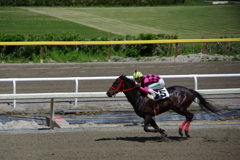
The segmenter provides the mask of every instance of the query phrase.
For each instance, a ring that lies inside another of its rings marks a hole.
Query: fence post
[[[111,58],[110,60],[111,54],[111,45],[108,45],[108,62],[111,62]]]
[[[195,88],[195,90],[198,90],[198,81],[196,76],[194,76]]]
[[[40,63],[43,63],[43,46],[40,46]]]
[[[54,100],[55,99],[51,98],[50,111],[50,129],[54,129]]]
[[[16,82],[17,81],[13,80],[13,94],[16,94]],[[13,107],[16,108],[16,100],[14,98],[13,103]]]
[[[174,56],[174,60],[175,62],[177,58],[178,48],[178,43],[176,43],[175,48]]]
[[[78,79],[75,79],[75,93],[78,93]],[[78,98],[75,98],[75,106],[77,106]]]

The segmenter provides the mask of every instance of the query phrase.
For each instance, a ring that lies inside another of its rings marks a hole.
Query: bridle
[[[123,82],[125,81],[119,78],[116,80],[120,80],[120,82],[116,88],[112,86],[110,88],[118,92],[124,92],[131,90],[137,87],[135,87],[135,86],[131,88],[127,89],[124,89],[124,83]],[[120,91],[119,90],[122,86],[122,90]]]

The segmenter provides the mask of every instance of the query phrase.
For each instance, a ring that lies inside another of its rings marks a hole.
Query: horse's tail
[[[191,93],[195,96],[193,97],[197,97],[199,100],[200,101],[199,104],[204,107],[210,111],[214,113],[218,113],[220,111],[218,109],[213,106],[208,102],[207,102],[205,98],[203,98],[203,96],[201,94],[194,90],[190,89]]]

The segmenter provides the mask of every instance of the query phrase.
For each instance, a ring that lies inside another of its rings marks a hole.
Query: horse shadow
[[[109,141],[113,140],[118,141],[116,140],[128,141],[137,142],[144,143],[148,141],[159,142],[172,142],[176,141],[180,142],[189,139],[185,137],[174,136],[162,137],[157,136],[159,137],[124,137],[108,138],[104,138],[94,140],[96,141]]]

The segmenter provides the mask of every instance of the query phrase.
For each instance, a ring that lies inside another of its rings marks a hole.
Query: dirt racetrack
[[[15,159],[22,160],[40,160],[44,159],[59,160],[81,160],[92,160],[96,159],[107,160],[144,160],[149,159],[176,160],[196,160],[238,160],[240,156],[240,133],[239,135],[240,129],[239,125],[203,125],[199,126],[193,125],[190,131],[192,137],[188,139],[183,138],[178,135],[177,126],[164,126],[164,128],[167,132],[169,138],[160,138],[160,134],[148,133],[144,132],[141,126],[135,127],[91,128],[86,128],[73,130],[31,131],[0,132],[0,154],[2,160],[11,160]]]
[[[185,139],[178,135],[177,125],[168,125],[162,126],[168,134],[168,138],[160,138],[159,134],[148,133],[144,132],[142,126],[126,127],[99,127],[75,129],[40,130],[38,131],[29,130],[15,131],[4,131],[0,132],[0,159],[7,160],[17,159],[21,160],[44,159],[58,160],[65,159],[117,159],[128,159],[135,160],[158,159],[168,160],[179,159],[190,160],[195,159],[204,160],[239,159],[240,155],[240,128],[239,121],[237,120],[232,124],[200,124],[192,124],[190,131],[191,138]],[[53,77],[85,77],[108,76],[118,76],[122,74],[131,75],[136,68],[145,74],[149,73],[163,75],[205,74],[217,74],[240,73],[240,62],[219,62],[179,63],[138,62],[130,63],[119,63],[84,63],[62,64],[0,64],[0,78]],[[74,92],[74,82],[64,82],[19,82],[17,85],[17,93]],[[199,89],[224,88],[240,88],[240,78],[203,78],[199,80]],[[79,91],[106,91],[113,81],[89,81],[80,83]],[[194,83],[193,79],[166,79],[166,86],[179,85],[194,88]],[[7,93],[12,93],[12,83],[6,82],[0,82],[0,94]],[[239,104],[239,99],[234,104]]]

